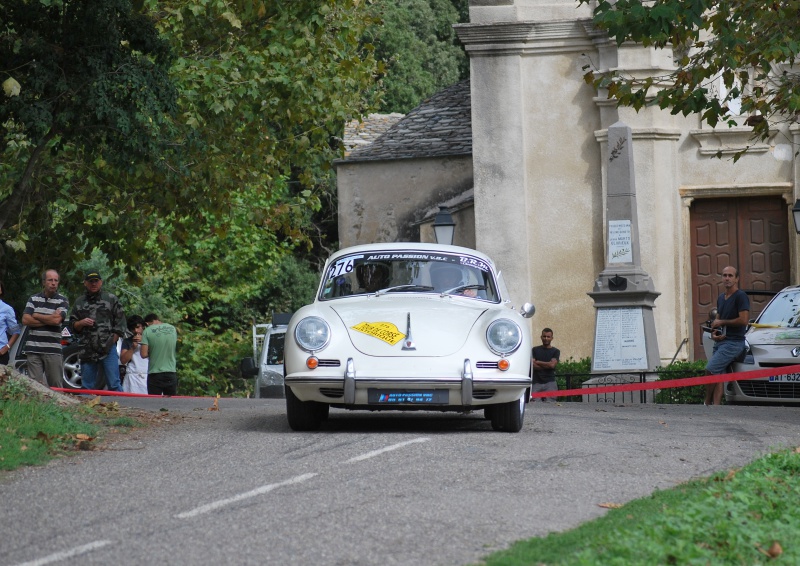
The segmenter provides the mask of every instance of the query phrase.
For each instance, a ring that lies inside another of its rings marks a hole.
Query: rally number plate
[[[449,390],[392,390],[368,389],[368,402],[371,404],[411,404],[434,405],[446,405],[449,401]]]

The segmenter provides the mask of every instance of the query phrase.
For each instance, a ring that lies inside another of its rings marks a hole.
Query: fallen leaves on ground
[[[757,550],[766,556],[774,559],[780,556],[783,552],[782,546],[776,541],[773,542],[768,550],[764,550],[760,545],[756,545]]]

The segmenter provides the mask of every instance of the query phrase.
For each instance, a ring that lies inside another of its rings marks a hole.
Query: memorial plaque
[[[599,372],[648,369],[648,364],[642,307],[624,307],[620,308],[597,308],[594,354],[592,360],[592,371]]]
[[[612,220],[608,222],[608,264],[623,263],[633,263],[631,220]]]

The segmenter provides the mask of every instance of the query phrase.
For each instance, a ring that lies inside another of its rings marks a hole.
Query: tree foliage
[[[230,392],[238,357],[248,350],[250,323],[267,319],[272,309],[296,308],[311,297],[317,278],[314,268],[290,255],[311,245],[317,231],[311,222],[322,201],[330,202],[333,190],[331,160],[342,155],[341,134],[345,123],[375,109],[375,83],[382,70],[364,38],[377,22],[368,4],[357,0],[296,0],[285,2],[205,0],[139,1],[134,8],[125,0],[112,0],[115,5],[151,31],[161,51],[143,57],[153,69],[163,60],[172,98],[157,114],[130,103],[126,106],[148,130],[150,144],[135,146],[135,134],[116,141],[107,134],[91,143],[57,134],[41,143],[31,134],[29,109],[53,87],[48,81],[31,82],[0,58],[0,74],[14,73],[21,88],[10,97],[0,92],[4,112],[13,106],[14,115],[4,121],[0,174],[0,210],[5,210],[11,192],[35,158],[38,164],[30,180],[32,198],[23,199],[1,236],[4,241],[6,278],[16,307],[39,286],[37,272],[46,267],[58,268],[71,299],[81,292],[81,267],[100,264],[108,268],[107,288],[118,293],[129,313],[155,310],[179,328],[182,391]],[[2,47],[19,51],[18,43],[31,35],[28,13],[9,11],[3,3]],[[90,0],[31,0],[17,3],[48,11],[87,10],[97,2]],[[93,36],[82,20],[73,18],[71,34]],[[69,57],[71,52],[55,36],[48,47]],[[81,86],[95,97],[99,80]],[[126,82],[119,94],[133,97]],[[111,39],[107,49],[126,45]]]
[[[600,0],[594,10],[594,22],[620,45],[626,41],[659,48],[675,49],[676,70],[665,76],[645,77],[626,76],[618,72],[604,73],[598,76],[589,68],[585,78],[622,104],[638,109],[652,103],[675,114],[697,113],[712,127],[720,123],[740,125],[736,120],[737,113],[746,116],[746,123],[754,128],[754,136],[765,139],[778,123],[795,120],[800,110],[800,76],[794,63],[800,49],[800,0],[740,0],[735,2],[721,0]]]
[[[468,76],[469,68],[468,59],[453,30],[452,24],[468,21],[468,5],[466,0],[382,0],[377,6],[384,23],[374,39],[376,57],[387,62],[386,76],[382,80],[384,95],[381,111],[406,113],[418,105],[422,100]]]
[[[148,18],[134,11],[128,0],[50,0],[46,1],[4,0],[0,13],[0,77],[16,88],[6,89],[0,109],[0,133],[6,141],[4,158],[12,159],[0,171],[5,177],[0,193],[0,231],[11,221],[23,219],[27,212],[50,201],[58,188],[37,179],[46,161],[56,156],[67,146],[90,162],[96,156],[122,167],[144,160],[157,164],[154,158],[164,151],[165,137],[169,135],[172,115],[176,109],[176,90],[168,75],[171,52]]]

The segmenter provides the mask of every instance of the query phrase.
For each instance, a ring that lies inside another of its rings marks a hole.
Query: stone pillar
[[[628,126],[619,122],[608,128],[607,203],[606,210],[607,226],[606,265],[596,281],[590,296],[594,299],[596,310],[595,343],[592,365],[593,371],[601,373],[616,371],[635,371],[656,369],[660,361],[653,311],[655,300],[658,296],[651,278],[641,266],[641,262],[632,133]]]

